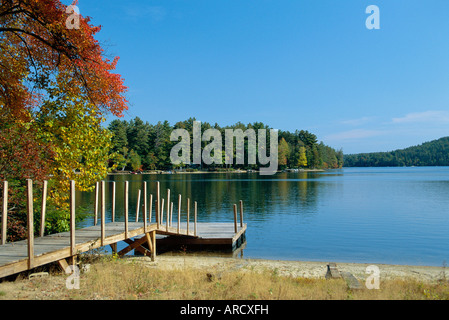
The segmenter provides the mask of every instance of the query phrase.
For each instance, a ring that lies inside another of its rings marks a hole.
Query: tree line
[[[368,153],[345,155],[344,160],[344,167],[386,167],[409,166],[449,166],[449,137],[444,137],[439,139],[424,143],[420,145],[397,150],[389,152],[384,152]]]
[[[203,162],[199,165],[172,164],[170,157],[171,150],[179,141],[170,141],[170,135],[174,129],[185,129],[190,133],[191,139],[190,144],[193,144],[192,137],[193,123],[197,120],[191,117],[187,120],[178,122],[172,125],[167,121],[160,121],[156,124],[150,124],[137,117],[130,121],[115,119],[108,125],[108,129],[112,134],[112,150],[114,154],[111,158],[111,164],[119,171],[129,170],[136,171],[159,170],[170,170],[182,167],[190,169],[214,170],[235,169],[259,169],[259,164],[249,164],[247,156],[243,164],[226,165],[224,160],[221,165],[214,164],[210,165]],[[278,130],[278,160],[280,169],[295,168],[341,168],[343,164],[343,150],[336,150],[318,141],[316,135],[304,130],[297,130],[293,132]],[[271,129],[268,125],[258,122],[246,125],[240,122],[233,125],[221,127],[217,123],[213,125],[204,121],[201,125],[201,133],[209,129],[218,129],[222,136],[222,141],[225,141],[225,129],[240,129],[244,132],[249,129],[253,129],[257,133],[259,129]],[[247,155],[248,142],[245,138],[245,155]],[[202,149],[210,142],[202,141]],[[223,149],[223,159],[225,154]]]

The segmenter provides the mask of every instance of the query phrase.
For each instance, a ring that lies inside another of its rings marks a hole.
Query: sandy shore
[[[214,273],[222,273],[228,271],[238,270],[247,271],[264,271],[268,270],[284,276],[311,278],[325,278],[327,271],[328,262],[288,261],[231,258],[202,256],[168,256],[160,255],[153,263],[148,257],[136,257],[130,259],[137,259],[144,263],[149,267],[161,269],[177,269],[186,267],[204,269]],[[414,279],[429,282],[433,282],[444,279],[449,275],[444,267],[420,266],[388,265],[382,264],[376,264],[380,271],[380,279]],[[366,268],[371,264],[347,263],[337,263],[336,264],[338,271],[351,273],[360,281],[364,282],[369,275],[366,272]]]

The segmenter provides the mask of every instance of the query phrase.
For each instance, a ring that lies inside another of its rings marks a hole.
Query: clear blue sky
[[[129,89],[130,108],[124,119],[129,120],[137,116],[151,124],[166,119],[172,124],[190,117],[224,126],[240,121],[244,123],[263,122],[276,129],[288,130],[303,129],[316,134],[319,140],[346,153],[394,150],[449,135],[449,1],[445,0],[340,0],[165,0],[155,1],[79,0],[78,6],[82,15],[92,17],[92,23],[104,27],[97,37],[105,48],[109,56],[120,56],[117,72],[123,76]],[[364,23],[369,15],[365,11],[368,5],[377,5],[380,10],[380,30],[368,30]]]

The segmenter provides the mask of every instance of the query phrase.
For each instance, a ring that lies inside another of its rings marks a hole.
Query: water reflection
[[[129,181],[129,209],[130,219],[135,219],[138,191],[143,189],[143,182],[147,181],[148,195],[153,194],[154,201],[156,196],[156,182],[160,181],[161,195],[166,204],[167,189],[171,189],[171,200],[177,208],[177,195],[182,194],[183,204],[182,211],[186,211],[186,199],[190,198],[191,204],[195,200],[198,204],[198,221],[232,221],[233,217],[232,206],[240,200],[244,201],[245,219],[264,221],[277,214],[296,214],[300,212],[316,212],[317,199],[325,190],[317,191],[319,183],[315,181],[321,175],[306,173],[280,173],[272,177],[265,177],[254,174],[222,174],[210,173],[212,174],[132,175],[110,175],[106,181],[106,215],[109,222],[111,218],[112,182],[116,182],[116,221],[123,221],[124,213],[124,182]],[[94,212],[95,192],[77,192],[77,205],[87,207],[92,216]],[[91,219],[83,224],[93,223]]]
[[[273,176],[261,176],[256,173],[234,173],[139,175],[110,175],[106,184],[106,218],[111,219],[112,182],[116,181],[116,221],[123,221],[124,182],[129,181],[130,193],[129,210],[130,220],[135,219],[137,195],[145,180],[148,184],[148,194],[156,194],[156,181],[161,181],[161,198],[166,198],[167,189],[171,189],[171,199],[174,203],[174,212],[177,212],[177,196],[181,193],[183,201],[182,211],[185,215],[187,197],[198,203],[198,222],[233,222],[233,205],[244,200],[244,219],[248,224],[247,245],[242,254],[246,257],[259,258],[353,262],[439,265],[449,257],[449,168],[355,168],[317,172],[279,173]],[[95,197],[94,193],[77,192],[77,205],[84,206],[93,214]],[[84,224],[93,224],[91,219]]]

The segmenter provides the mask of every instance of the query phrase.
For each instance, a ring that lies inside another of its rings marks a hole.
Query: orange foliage
[[[51,87],[64,88],[71,97],[75,96],[95,106],[97,114],[111,113],[119,118],[127,108],[127,102],[125,95],[127,89],[121,76],[113,73],[117,65],[118,57],[111,61],[105,58],[103,50],[94,36],[99,32],[101,28],[90,24],[90,19],[80,16],[80,29],[68,29],[65,22],[69,16],[66,12],[67,7],[58,0],[2,0],[0,10],[0,110],[2,115],[11,118],[26,120],[30,120],[30,111],[37,107],[43,98],[52,98]]]

